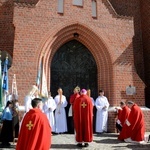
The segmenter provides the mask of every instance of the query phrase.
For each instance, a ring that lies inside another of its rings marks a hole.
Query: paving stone
[[[89,143],[89,147],[78,148],[76,145],[75,138],[74,134],[56,134],[52,135],[52,142],[51,149],[49,150],[76,150],[80,149],[87,150],[150,150],[150,142],[147,143],[142,145],[140,144],[126,143],[117,139],[118,134],[116,133],[105,133],[103,134],[94,134],[93,137],[93,142]],[[15,148],[16,143],[11,143],[12,145],[12,147],[8,148],[0,148],[0,150],[14,150]],[[150,135],[149,131],[148,133],[145,133],[149,135]]]

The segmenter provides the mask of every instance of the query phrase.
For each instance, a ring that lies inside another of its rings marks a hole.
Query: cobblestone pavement
[[[117,134],[115,133],[107,133],[103,134],[99,134],[101,135],[95,134],[94,135],[93,143],[92,141],[87,148],[78,148],[76,145],[74,134],[66,134],[52,135],[52,145],[50,150],[75,150],[79,149],[88,150],[150,150],[150,142],[146,144],[140,145],[141,144],[126,143],[118,140],[117,138]],[[8,148],[0,148],[0,150],[11,150],[15,149],[15,144],[12,144],[12,147]],[[150,134],[150,133],[146,133],[146,134]]]
[[[77,148],[75,141],[74,135],[72,134],[67,134],[53,135],[52,139],[52,143],[51,150],[69,150],[76,149],[93,150],[150,150],[150,143],[144,144],[144,145],[128,143],[123,142],[118,140],[117,138],[117,134],[115,133],[106,133],[104,134],[99,134],[101,135],[94,134],[94,138],[93,142],[89,144],[89,147],[85,148]]]

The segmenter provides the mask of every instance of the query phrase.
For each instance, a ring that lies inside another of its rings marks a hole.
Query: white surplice
[[[99,96],[96,100],[95,105],[97,110],[96,117],[96,132],[102,133],[103,132],[107,132],[107,128],[108,112],[109,104],[108,99],[104,96]],[[106,106],[106,107],[104,110],[103,107]]]
[[[47,101],[45,101],[43,107],[43,111],[46,115],[49,121],[52,131],[53,132],[55,132],[55,122],[54,115],[54,111],[56,108],[56,104],[53,98],[54,97],[49,97]]]
[[[91,97],[90,97],[92,101],[93,106],[95,106],[95,102],[93,98]]]
[[[67,132],[67,122],[65,108],[66,107],[68,103],[65,96],[63,94],[62,97],[61,104],[59,104],[60,100],[60,96],[58,94],[54,99],[56,104],[55,117],[55,132],[58,133],[62,133]]]
[[[31,101],[36,97],[34,96],[27,95],[25,98],[25,113],[26,113],[31,109],[32,109]]]
[[[31,104],[31,102],[35,97],[36,96],[26,95],[24,101],[25,108],[25,112],[23,116],[21,121],[20,122],[19,133],[21,128],[22,122],[23,120],[25,115],[29,110],[33,108]]]

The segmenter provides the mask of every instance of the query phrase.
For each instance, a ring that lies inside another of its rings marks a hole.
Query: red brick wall
[[[9,53],[12,57],[13,53],[13,49],[14,39],[14,33],[13,16],[13,3],[10,1],[6,1],[8,2],[0,3],[0,49],[1,51],[5,51],[9,52]]]
[[[137,73],[143,81],[144,79],[144,70],[143,57],[140,56],[143,56],[143,51],[142,38],[141,23],[140,2],[139,0],[109,0],[114,8],[115,8],[115,11],[121,16],[134,18],[133,19],[134,34],[133,39],[133,46],[134,62],[135,68]]]
[[[150,119],[149,118],[150,114],[150,110],[143,110],[145,122],[146,131],[149,132],[150,132]]]
[[[103,88],[106,92],[106,95],[109,99],[111,105],[117,105],[120,100],[133,99],[140,105],[145,105],[144,98],[144,85],[137,71],[134,64],[134,59],[140,52],[140,56],[142,56],[140,48],[134,52],[134,43],[138,44],[139,40],[135,34],[134,23],[135,19],[131,16],[124,16],[115,12],[110,4],[105,1],[97,1],[98,15],[96,19],[91,18],[91,1],[84,1],[84,6],[82,7],[73,6],[71,0],[65,0],[64,11],[63,15],[57,13],[57,3],[53,0],[49,1],[43,0],[35,5],[15,3],[13,21],[15,28],[14,53],[12,69],[10,69],[10,74],[17,73],[18,90],[22,101],[30,86],[35,83],[37,71],[41,54],[45,54],[44,62],[49,83],[50,83],[49,78],[50,76],[49,71],[52,58],[57,49],[66,42],[74,38],[72,33],[78,32],[80,36],[77,40],[83,43],[91,51],[96,61],[98,69],[98,82],[99,88]],[[138,14],[136,14],[139,10],[139,3],[135,3],[135,1],[131,1],[126,7],[132,7],[132,14],[136,15],[137,25],[141,22]],[[136,86],[137,94],[133,98],[125,95],[125,88],[130,84]],[[138,30],[136,32],[138,36],[142,32]]]
[[[108,116],[108,130],[107,128],[108,132],[115,133],[117,132],[116,127],[117,113],[113,111],[109,111]]]
[[[71,0],[65,0],[64,9],[64,14],[57,14],[57,4],[56,0],[49,0],[51,1],[44,0],[40,1],[36,0],[29,1],[25,0],[21,0],[20,3],[16,0],[12,12],[11,18],[15,28],[14,38],[10,39],[14,41],[13,54],[13,62],[9,74],[10,78],[15,73],[17,77],[17,84],[20,104],[23,104],[25,96],[32,84],[35,84],[39,63],[42,56],[44,55],[44,65],[46,72],[48,83],[50,86],[50,66],[53,56],[60,46],[61,46],[68,41],[74,39],[73,33],[77,32],[79,34],[79,38],[75,39],[86,45],[85,46],[90,50],[96,61],[98,72],[98,88],[103,88],[111,106],[117,106],[121,100],[133,99],[137,104],[141,106],[145,105],[143,74],[143,60],[141,32],[140,6],[139,1],[135,0],[126,1],[124,0],[110,0],[110,4],[107,0],[97,1],[97,18],[92,18],[91,13],[91,0],[84,0],[84,7],[73,6]],[[137,93],[135,96],[126,96],[125,91],[127,85],[132,85],[136,87]]]

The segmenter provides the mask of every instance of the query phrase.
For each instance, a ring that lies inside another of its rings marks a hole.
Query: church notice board
[[[130,85],[126,87],[126,95],[135,95],[136,94],[136,90],[135,86],[132,86]]]

